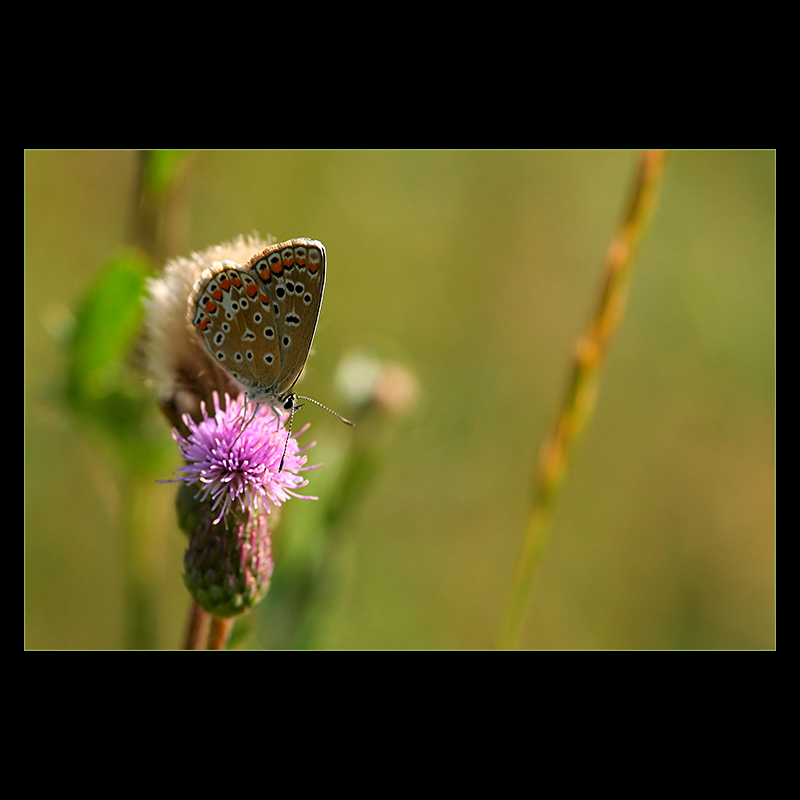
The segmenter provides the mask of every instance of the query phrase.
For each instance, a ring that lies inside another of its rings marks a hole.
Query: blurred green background
[[[494,644],[529,509],[538,450],[558,413],[578,336],[596,299],[606,250],[627,202],[639,155],[634,151],[212,151],[193,154],[184,186],[187,249],[200,249],[254,230],[281,240],[305,235],[324,241],[330,260],[324,306],[302,391],[347,414],[333,377],[342,358],[357,351],[392,358],[414,371],[420,386],[419,407],[395,430],[365,496],[349,515],[332,553],[337,575],[322,603],[315,646],[329,648],[490,648]],[[628,311],[605,365],[598,408],[575,455],[537,584],[522,645],[532,648],[774,648],[775,638],[775,155],[773,151],[688,151],[670,155],[658,208],[635,265]],[[25,646],[29,648],[115,648],[123,646],[122,493],[113,476],[113,456],[66,413],[58,398],[66,367],[62,341],[76,307],[105,265],[130,243],[138,156],[124,151],[26,151],[25,161]],[[189,604],[181,579],[184,540],[174,522],[174,486],[156,485],[145,512],[158,544],[151,555],[158,584],[158,646],[179,647]],[[336,460],[353,433],[324,412],[307,405],[298,422],[311,422],[316,460]],[[281,569],[281,525],[275,533],[276,577]],[[325,489],[323,470],[311,476],[311,493]]]

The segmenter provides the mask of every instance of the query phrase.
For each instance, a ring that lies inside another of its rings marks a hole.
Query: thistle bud
[[[246,612],[260,601],[268,591],[273,570],[273,561],[267,514],[248,511],[228,514],[215,525],[213,512],[208,508],[191,536],[184,558],[184,583],[199,605],[217,617],[231,617]]]

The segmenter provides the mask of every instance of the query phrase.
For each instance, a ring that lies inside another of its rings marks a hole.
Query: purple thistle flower
[[[213,394],[214,414],[209,416],[205,404],[201,403],[203,420],[197,424],[188,414],[183,417],[189,431],[188,439],[173,429],[173,437],[187,463],[176,471],[176,476],[187,484],[198,484],[200,488],[195,496],[202,501],[212,500],[212,510],[219,510],[214,525],[233,509],[257,512],[261,504],[269,514],[273,506],[279,506],[292,496],[303,499],[319,499],[315,497],[298,494],[297,490],[307,485],[309,481],[298,474],[321,465],[305,466],[308,458],[304,453],[314,442],[301,448],[296,439],[308,429],[308,424],[288,439],[283,417],[279,417],[266,405],[258,405],[252,420],[248,422],[251,413],[241,397],[233,400],[226,394],[226,408],[221,408],[216,390]],[[285,447],[283,470],[279,470]]]

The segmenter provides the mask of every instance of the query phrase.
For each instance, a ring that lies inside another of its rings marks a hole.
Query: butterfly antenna
[[[296,395],[299,398],[303,400],[309,401],[313,403],[322,408],[346,424],[351,426],[355,426],[355,423],[345,418],[341,415],[331,409],[320,402],[312,398],[304,396]]]

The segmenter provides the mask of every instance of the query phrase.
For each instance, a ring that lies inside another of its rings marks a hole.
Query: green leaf
[[[118,389],[124,362],[143,315],[141,300],[149,265],[145,259],[134,252],[128,252],[113,260],[100,275],[84,300],[78,312],[70,356],[67,386],[68,399],[75,410],[79,410]]]

